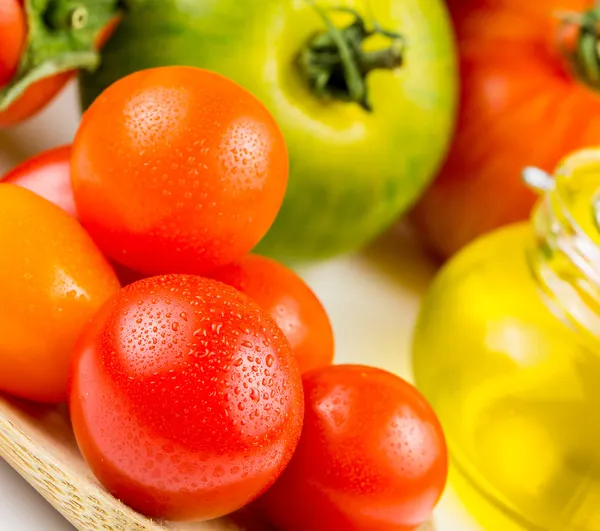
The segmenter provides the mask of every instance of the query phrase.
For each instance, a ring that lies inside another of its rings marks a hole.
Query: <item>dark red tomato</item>
[[[406,531],[415,529],[429,518],[444,489],[447,477],[447,447],[438,419],[427,402],[415,388],[395,375],[378,369],[355,365],[341,365],[322,368],[304,375],[305,417],[301,440],[291,462],[281,477],[257,504],[281,531]]]
[[[27,30],[25,17],[23,9],[19,0],[0,0],[0,38],[1,42],[0,49],[0,88],[7,84],[14,76],[18,68],[26,38]]]
[[[303,395],[300,374],[287,340],[274,322],[256,303],[240,292],[219,282],[195,276],[169,275],[141,280],[121,290],[92,321],[75,350],[70,398],[71,419],[79,447],[96,476],[110,492],[133,508],[149,516],[174,520],[204,520],[233,512],[254,499],[273,483],[288,463],[300,436],[303,414]]]
[[[73,144],[72,169],[73,190],[80,219],[101,249],[111,258],[133,269],[147,274],[172,273],[203,274],[241,258],[254,247],[269,229],[279,210],[286,190],[288,171],[287,149],[281,132],[269,112],[252,94],[223,76],[197,68],[173,66],[143,70],[122,78],[105,90],[86,111]]]
[[[236,288],[251,297],[273,317],[286,336],[296,356],[302,373],[306,372],[315,368],[331,364],[334,356],[334,337],[330,321],[324,307],[311,289],[296,273],[274,260],[257,255],[248,255],[240,261],[220,269],[209,276]]]
[[[47,150],[25,161],[6,174],[2,180],[26,188],[43,197],[61,208],[73,217],[77,217],[70,179],[70,164],[71,146],[67,145]]]

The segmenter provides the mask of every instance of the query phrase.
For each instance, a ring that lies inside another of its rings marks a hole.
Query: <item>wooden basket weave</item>
[[[190,524],[155,522],[144,517],[121,503],[104,490],[92,474],[78,451],[65,408],[39,406],[0,397],[0,455],[28,481],[37,491],[80,531],[163,531],[167,530],[190,531],[259,531],[263,526],[258,522],[241,518],[216,520],[200,523]],[[433,524],[426,524],[418,531],[434,531]]]

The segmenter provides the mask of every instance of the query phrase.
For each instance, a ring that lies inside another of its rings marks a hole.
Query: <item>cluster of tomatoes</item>
[[[137,72],[110,86],[85,113],[72,145],[41,154],[8,174],[0,187],[0,389],[25,399],[47,402],[67,401],[78,446],[98,479],[117,498],[150,517],[174,520],[204,520],[230,514],[249,504],[282,530],[410,530],[427,521],[443,490],[447,473],[447,453],[441,428],[430,406],[412,386],[390,373],[366,366],[332,365],[334,345],[331,323],[317,297],[293,271],[273,260],[250,253],[274,221],[285,194],[288,169],[286,146],[277,124],[258,100],[228,79],[205,70],[185,67],[166,67]]]

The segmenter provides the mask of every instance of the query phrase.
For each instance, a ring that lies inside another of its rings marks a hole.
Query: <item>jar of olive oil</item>
[[[531,221],[505,227],[477,240],[453,258],[441,269],[423,303],[414,337],[413,362],[415,382],[435,408],[444,426],[454,466],[461,484],[470,486],[465,501],[487,531],[507,531],[511,528],[550,531],[600,531],[600,149],[580,151],[562,161],[553,178],[531,168],[524,175],[542,194]]]

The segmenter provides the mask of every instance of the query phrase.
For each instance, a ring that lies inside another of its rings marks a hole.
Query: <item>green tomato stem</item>
[[[376,23],[372,29],[368,29],[363,18],[354,10],[340,8],[332,11],[342,11],[353,15],[354,19],[347,27],[340,29],[334,25],[327,11],[312,0],[308,0],[326,25],[326,30],[311,38],[301,51],[298,57],[297,64],[301,74],[318,98],[358,103],[362,108],[370,112],[373,110],[368,94],[366,79],[370,72],[381,69],[394,70],[404,63],[405,41],[403,36],[383,29]],[[362,48],[366,39],[377,34],[390,39],[390,46],[381,50],[366,51]]]
[[[561,29],[574,26],[577,31],[577,38],[574,43],[570,40],[564,43],[559,36],[559,45],[564,56],[567,60],[575,76],[593,89],[600,90],[600,0],[598,1],[599,6],[584,13],[560,12],[556,15],[562,21]]]
[[[0,91],[0,112],[5,111],[13,103],[33,84],[45,78],[69,71],[85,70],[92,71],[99,66],[100,57],[96,47],[97,39],[110,20],[121,12],[119,0],[24,0],[24,7],[26,15],[28,32],[26,46],[14,79]]]

